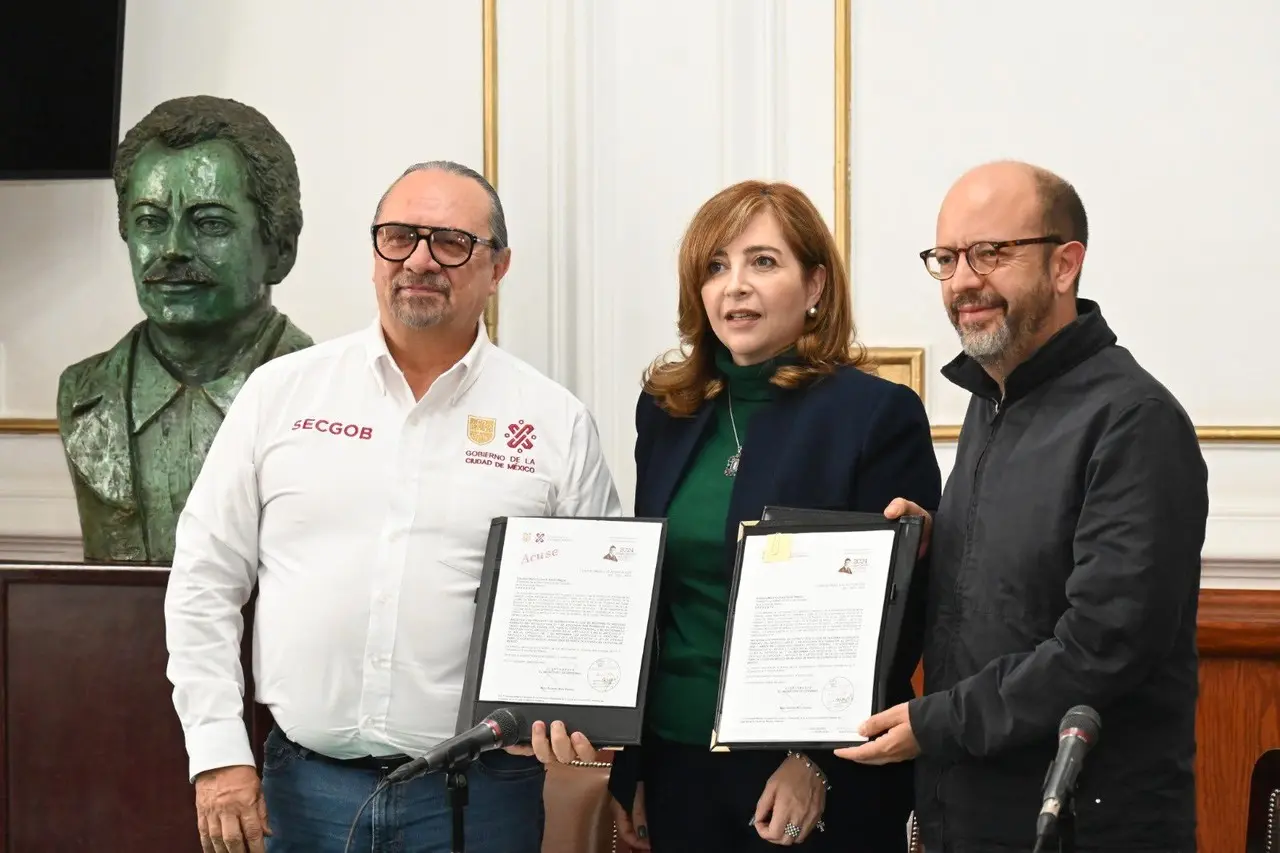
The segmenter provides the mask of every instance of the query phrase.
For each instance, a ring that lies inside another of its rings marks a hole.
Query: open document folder
[[[580,731],[599,747],[639,744],[642,727],[645,695],[654,644],[655,616],[667,524],[663,519],[505,517],[492,520],[477,600],[477,606],[458,722],[458,732],[470,729],[499,707],[519,711],[523,720],[563,721],[570,731]],[[532,732],[522,731],[519,742],[528,743]]]
[[[884,708],[888,673],[894,659],[923,526],[919,517],[889,521],[881,515],[808,511],[769,508],[762,522],[742,525],[731,590],[713,749],[770,748],[819,749],[836,748],[867,740],[856,729],[868,717]]]

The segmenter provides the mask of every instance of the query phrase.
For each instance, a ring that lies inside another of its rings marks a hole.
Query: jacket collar
[[[70,463],[87,485],[107,503],[130,510],[136,505],[131,460],[130,432],[137,435],[186,388],[162,365],[146,341],[145,320],[114,346],[80,381],[71,400],[71,422],[66,429],[64,441]],[[288,318],[278,312],[264,326],[261,335],[227,373],[198,387],[223,416],[252,370],[270,358],[286,327]],[[125,387],[131,377],[130,399],[126,399]],[[132,418],[128,418],[131,403]]]
[[[187,386],[173,376],[156,355],[149,342],[144,329],[140,334],[133,370],[132,399],[132,427],[135,434],[139,433],[177,397]],[[286,319],[283,314],[274,313],[250,347],[234,361],[226,372],[198,387],[223,416],[253,370],[267,360],[284,330]]]
[[[1116,342],[1118,338],[1106,322],[1097,303],[1090,300],[1076,298],[1078,317],[1060,330],[1026,360],[1016,367],[1006,380],[1003,400],[1006,404],[1026,395],[1036,388],[1057,378]],[[941,369],[942,375],[956,385],[973,394],[992,400],[1002,399],[998,385],[979,364],[966,354],[962,353]]]

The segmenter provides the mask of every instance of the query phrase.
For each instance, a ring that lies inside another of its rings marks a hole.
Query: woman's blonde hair
[[[714,366],[715,337],[701,295],[713,256],[743,233],[756,216],[767,211],[773,213],[785,241],[803,267],[806,278],[819,268],[826,269],[826,281],[813,317],[806,316],[803,330],[795,345],[798,361],[779,367],[770,381],[781,388],[796,388],[832,372],[840,365],[863,366],[866,352],[855,340],[848,277],[831,232],[810,199],[793,185],[752,180],[729,186],[704,203],[694,216],[682,240],[678,261],[679,287],[678,329],[681,347],[655,360],[643,374],[643,387],[665,411],[676,416],[689,416],[724,387]]]

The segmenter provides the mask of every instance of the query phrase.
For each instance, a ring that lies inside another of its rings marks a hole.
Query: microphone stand
[[[1074,796],[1069,794],[1063,801],[1054,833],[1057,840],[1057,847],[1058,853],[1076,853],[1075,838],[1075,823]],[[1039,838],[1034,849],[1034,853],[1048,853],[1045,844],[1045,838]]]
[[[1054,835],[1057,840],[1058,853],[1076,853],[1075,840],[1075,800],[1074,791],[1068,791],[1060,804],[1059,815],[1055,825]],[[1046,838],[1042,837],[1037,840],[1033,853],[1048,853],[1045,844]],[[1053,766],[1052,761],[1046,775],[1046,784],[1052,772]]]
[[[1059,853],[1075,853],[1075,822],[1074,795],[1071,795],[1065,804],[1064,812],[1060,818],[1058,826]]]
[[[451,853],[465,853],[464,816],[469,797],[467,771],[477,756],[467,752],[453,758],[446,769],[446,801],[450,806],[452,814],[452,830]]]

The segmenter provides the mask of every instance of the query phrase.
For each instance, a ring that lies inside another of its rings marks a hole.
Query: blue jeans
[[[288,741],[274,728],[266,741],[264,752],[263,787],[272,835],[267,840],[268,853],[343,853],[353,820],[384,774],[376,770],[338,765]],[[544,819],[543,797],[544,769],[536,759],[495,750],[483,754],[467,773],[468,799],[465,816],[465,848],[468,853],[541,853]],[[352,853],[450,853],[452,834],[452,811],[446,799],[445,775],[435,774],[384,789],[364,808],[350,848]]]

